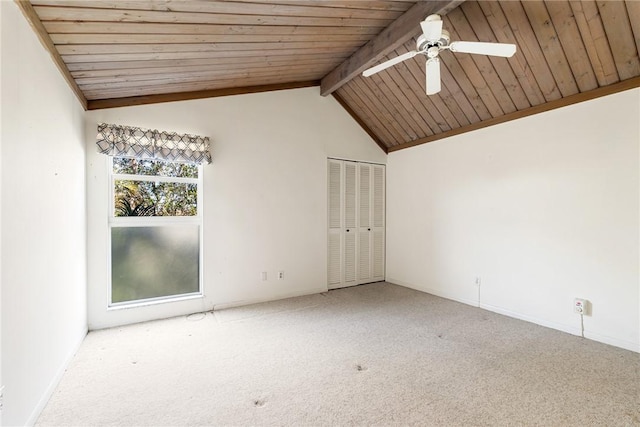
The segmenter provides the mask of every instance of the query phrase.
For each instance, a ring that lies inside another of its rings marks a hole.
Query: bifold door
[[[328,287],[331,289],[384,280],[385,244],[385,172],[384,165],[329,159],[328,165]]]

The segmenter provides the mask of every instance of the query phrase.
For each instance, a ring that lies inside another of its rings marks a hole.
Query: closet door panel
[[[342,281],[342,264],[341,235],[338,233],[330,233],[328,239],[328,282],[329,288],[339,287]]]
[[[345,162],[344,166],[345,172],[345,206],[344,211],[345,221],[344,225],[346,229],[356,229],[357,213],[357,164],[353,162]]]
[[[358,169],[359,185],[358,183],[359,209],[359,250],[358,254],[359,264],[359,284],[366,283],[371,281],[371,226],[372,213],[371,209],[372,203],[372,169],[371,165],[365,164],[359,164]]]
[[[344,164],[345,183],[344,188],[345,199],[344,206],[344,216],[345,220],[344,227],[344,268],[345,270],[343,286],[349,286],[357,284],[358,272],[357,256],[358,252],[357,229],[358,212],[357,175],[357,163],[345,161]]]
[[[361,232],[359,235],[359,251],[358,255],[359,263],[359,282],[366,283],[371,277],[371,247],[370,240],[371,234],[368,232]]]
[[[343,189],[344,183],[344,170],[343,162],[333,160],[329,160],[328,165],[328,250],[327,258],[328,262],[328,289],[340,287],[343,281],[343,248],[344,244],[343,239],[343,205],[344,193]]]
[[[328,214],[329,230],[342,229],[342,212],[343,208],[342,197],[342,189],[343,185],[342,170],[343,166],[341,162],[330,160],[328,164],[328,177],[329,195],[328,206],[329,204]]]
[[[385,266],[385,170],[384,166],[374,165],[372,177],[372,219],[373,225],[372,229],[373,233],[372,238],[372,279],[376,281],[384,280],[385,274],[384,268]]]
[[[357,284],[357,264],[356,260],[357,256],[357,248],[356,233],[348,232],[344,235],[345,244],[344,257],[345,273],[343,286],[349,286]]]
[[[371,225],[370,219],[371,219],[371,165],[360,164],[358,165],[359,173],[359,225],[361,229],[370,227]]]
[[[375,280],[384,280],[385,252],[384,250],[385,246],[384,242],[385,236],[383,230],[375,230],[373,233],[373,246],[372,250],[373,266],[372,278]]]
[[[373,219],[373,226],[377,228],[383,228],[385,224],[385,171],[383,166],[375,165],[373,168],[373,213],[372,211]]]

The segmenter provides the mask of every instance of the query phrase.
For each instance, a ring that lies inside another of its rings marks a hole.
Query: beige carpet
[[[378,283],[293,299],[94,332],[89,334],[40,418],[37,425],[115,425],[122,426],[257,425],[316,426],[339,425],[545,425],[605,425],[609,426],[640,425],[640,354],[627,351],[390,284]]]

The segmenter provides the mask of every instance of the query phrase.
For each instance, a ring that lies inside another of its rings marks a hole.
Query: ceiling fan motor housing
[[[436,41],[431,41],[427,40],[424,34],[420,35],[417,40],[417,50],[421,52],[428,52],[430,48],[435,47],[439,50],[444,47],[448,46],[450,42],[450,35],[446,30],[442,30],[441,38]]]

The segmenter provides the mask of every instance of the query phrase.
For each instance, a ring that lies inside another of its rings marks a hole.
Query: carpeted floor
[[[598,425],[617,426],[640,425],[640,355],[384,282],[304,297],[93,332],[89,334],[38,421],[39,426],[62,425],[129,426],[256,425],[315,426],[340,425],[545,425]]]

